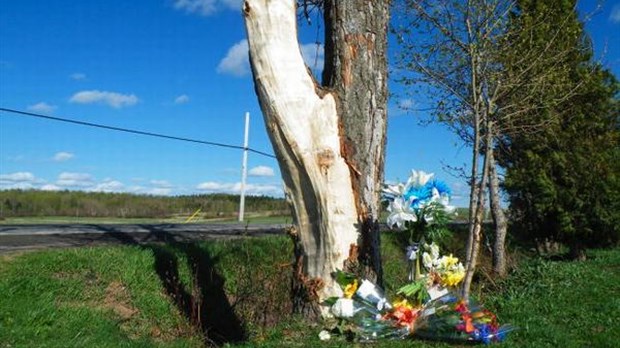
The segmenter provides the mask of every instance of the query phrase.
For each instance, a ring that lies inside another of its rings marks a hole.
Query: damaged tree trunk
[[[325,22],[325,65],[322,87],[315,81],[303,61],[296,35],[296,0],[245,0],[244,11],[254,83],[268,132],[278,160],[287,195],[292,203],[296,261],[293,290],[295,310],[311,317],[321,314],[319,303],[328,297],[341,295],[341,290],[330,275],[339,268],[360,271],[371,279],[381,282],[378,221],[380,207],[379,196],[383,173],[386,124],[387,78],[386,50],[389,1],[325,1],[323,7]]]

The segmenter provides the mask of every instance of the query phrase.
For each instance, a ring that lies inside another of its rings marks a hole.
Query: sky
[[[136,0],[132,1],[68,0],[0,0],[0,107],[86,122],[198,140],[243,146],[244,114],[250,112],[249,148],[273,154],[254,90],[248,60],[245,28],[240,10],[242,0]],[[76,190],[166,195],[182,195],[220,192],[240,193],[242,151],[125,133],[0,112],[0,189]],[[392,98],[389,102],[385,179],[389,181],[405,181],[412,169],[432,172],[452,187],[454,204],[464,206],[467,200],[467,187],[463,180],[452,175],[445,166],[462,166],[468,163],[469,150],[456,137],[440,126],[420,126],[419,115],[406,114],[397,105],[412,105],[415,101]],[[620,69],[620,1],[607,1],[585,26],[592,39],[597,57],[619,77]],[[282,196],[282,183],[276,160],[270,157],[249,153],[247,194]],[[305,61],[317,73],[323,65],[322,46],[316,44],[319,25],[301,24],[298,36]],[[584,14],[594,10],[595,1],[582,1],[578,9]],[[391,81],[390,88],[399,88]]]

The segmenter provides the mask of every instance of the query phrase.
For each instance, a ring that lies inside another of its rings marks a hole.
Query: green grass
[[[317,336],[323,325],[311,325],[291,316],[288,289],[290,279],[291,243],[285,236],[243,240],[159,246],[121,246],[51,250],[0,256],[0,347],[199,347],[204,345],[203,331],[213,340],[238,342],[228,345],[242,347],[358,347],[451,347],[455,344],[414,340],[381,342],[372,345],[345,341],[342,337],[321,343]],[[557,261],[525,258],[506,280],[497,284],[479,283],[475,292],[489,310],[495,311],[502,323],[509,323],[518,328],[500,347],[614,347],[620,336],[620,249],[591,251],[587,262]],[[384,234],[383,245],[386,289],[389,294],[405,280],[404,264],[401,247],[394,235]]]

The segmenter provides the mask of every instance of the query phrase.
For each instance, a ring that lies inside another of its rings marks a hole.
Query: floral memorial
[[[453,254],[442,252],[436,242],[450,233],[446,226],[455,210],[449,203],[451,190],[444,182],[433,179],[433,174],[414,170],[406,183],[385,186],[383,197],[388,205],[387,225],[391,228],[397,228],[407,234],[408,244],[405,254],[407,262],[407,283],[398,290],[391,301],[381,288],[368,280],[358,278],[353,274],[338,270],[333,276],[343,291],[343,296],[331,298],[326,302],[332,315],[350,328],[356,339],[362,341],[413,338],[489,344],[503,340],[512,327],[508,325],[500,326],[495,315],[472,300],[466,301],[459,296],[458,288],[465,276],[464,265]],[[323,331],[320,335],[321,339],[329,339],[329,332]]]

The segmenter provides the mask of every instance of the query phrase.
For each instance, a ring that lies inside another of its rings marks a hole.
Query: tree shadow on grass
[[[104,232],[110,236],[116,238],[124,244],[136,245],[153,253],[155,260],[155,270],[161,281],[167,294],[179,310],[193,326],[199,329],[203,335],[206,345],[222,345],[228,343],[239,343],[247,340],[247,333],[241,321],[237,316],[224,290],[225,279],[217,270],[215,266],[218,262],[219,258],[210,254],[208,250],[199,247],[193,242],[179,242],[175,240],[175,236],[156,226],[148,226],[149,234],[144,240],[148,240],[150,244],[143,244],[130,235],[111,230]],[[184,254],[190,273],[192,286],[187,286],[182,282],[179,272],[179,254]]]

